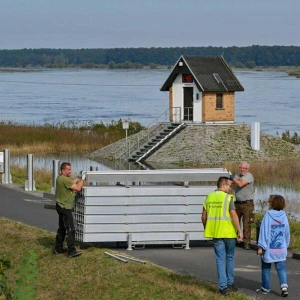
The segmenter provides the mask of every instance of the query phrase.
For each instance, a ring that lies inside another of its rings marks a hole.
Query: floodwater
[[[168,109],[168,92],[161,92],[160,89],[172,70],[92,70],[70,69],[54,70],[48,69],[37,72],[14,72],[10,73],[0,72],[0,121],[12,121],[23,124],[43,124],[47,123],[54,124],[65,121],[82,122],[86,121],[101,122],[110,122],[116,120],[129,118],[146,126]],[[286,130],[295,131],[300,131],[300,125],[298,121],[300,113],[300,79],[289,76],[283,72],[269,72],[240,71],[234,72],[246,91],[236,93],[235,121],[248,123],[259,122],[262,131],[273,135],[280,134]]]
[[[100,122],[109,123],[113,120],[128,119],[146,126],[150,124],[164,112],[168,109],[168,93],[159,91],[172,70],[92,70],[70,69],[55,70],[49,69],[36,72],[0,72],[0,121],[11,121],[22,124],[33,124],[42,125],[46,123],[55,124],[61,122]],[[236,93],[235,121],[249,124],[259,121],[261,130],[269,134],[276,135],[288,130],[292,133],[300,131],[299,117],[300,113],[300,79],[289,76],[283,72],[264,72],[240,71],[234,72],[246,91]],[[34,167],[52,170],[53,160],[68,161],[72,163],[74,173],[84,170],[88,170],[92,167],[99,170],[136,168],[130,164],[121,166],[111,163],[101,163],[92,161],[87,158],[69,155],[61,156],[34,157]],[[256,191],[255,199],[265,201],[270,193],[281,193],[289,199],[299,199],[299,193],[292,190],[279,190],[275,187],[258,187]],[[11,163],[26,166],[26,155],[11,157]]]

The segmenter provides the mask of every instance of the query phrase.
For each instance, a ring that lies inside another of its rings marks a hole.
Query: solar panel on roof
[[[223,83],[223,81],[218,73],[214,73],[213,75],[215,79],[217,82],[218,83]]]

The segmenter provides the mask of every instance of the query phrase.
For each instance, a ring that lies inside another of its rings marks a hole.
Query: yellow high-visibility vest
[[[207,218],[204,235],[207,238],[236,238],[237,236],[236,230],[231,218],[229,211],[229,205],[232,200],[233,196],[222,191],[214,191],[207,196],[203,205],[205,210],[207,211]]]

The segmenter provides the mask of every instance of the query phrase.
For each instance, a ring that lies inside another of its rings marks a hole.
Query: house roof
[[[163,85],[160,90],[163,91],[168,91],[172,85],[178,74],[187,74],[192,75],[194,80],[200,91],[205,92],[223,92],[244,91],[243,87],[232,71],[228,64],[226,62],[223,57],[212,57],[190,56],[181,56],[175,65],[169,76]]]

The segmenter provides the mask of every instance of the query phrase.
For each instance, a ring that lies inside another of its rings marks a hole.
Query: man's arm
[[[203,207],[202,216],[203,217],[201,217],[204,228],[205,229],[207,218],[207,212]]]
[[[240,226],[238,217],[236,212],[235,209],[233,209],[229,211],[234,225],[237,231],[237,241],[240,242],[243,240],[243,236]]]
[[[238,179],[234,177],[232,181],[233,181],[234,184],[241,188],[242,187],[246,186],[246,185],[250,183],[246,180],[242,179]]]
[[[73,184],[70,188],[71,189],[75,191],[80,192],[82,189],[84,182],[84,180],[83,179],[79,179],[78,181],[77,179],[77,182]]]

